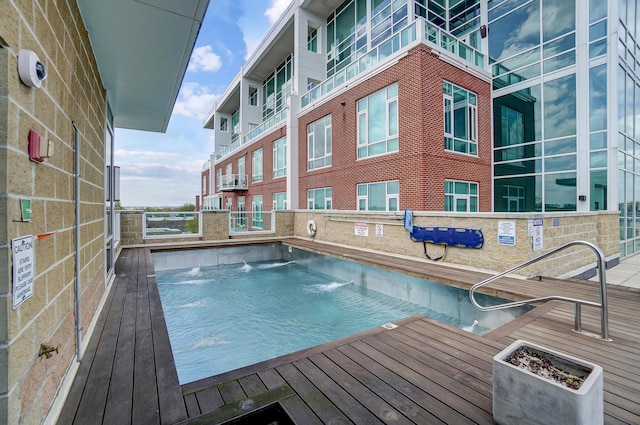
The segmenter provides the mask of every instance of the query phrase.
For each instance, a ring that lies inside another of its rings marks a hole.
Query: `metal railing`
[[[229,212],[229,234],[232,235],[262,234],[276,233],[276,228],[275,213],[272,211],[235,211],[233,212]]]
[[[489,311],[525,305],[543,301],[554,300],[566,301],[574,303],[575,323],[575,332],[582,332],[581,317],[581,305],[587,305],[601,308],[601,338],[605,340],[610,340],[608,326],[608,307],[606,289],[605,266],[604,253],[595,245],[586,241],[572,241],[558,247],[542,255],[522,263],[503,272],[477,283],[471,287],[469,294],[471,301],[475,307],[482,311]],[[477,303],[474,296],[475,291],[480,287],[500,278],[505,275],[511,273],[548,257],[562,250],[577,245],[583,245],[592,249],[597,257],[597,262],[600,290],[600,303],[596,302],[561,296],[548,296],[490,306],[482,306]]]
[[[197,237],[202,236],[202,222],[200,213],[194,212],[145,212],[143,215],[143,239],[172,238]]]

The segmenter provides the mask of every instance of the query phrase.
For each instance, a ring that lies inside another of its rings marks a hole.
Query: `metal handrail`
[[[575,332],[582,332],[581,319],[581,304],[600,307],[601,311],[601,338],[610,342],[608,326],[608,307],[606,289],[605,266],[604,253],[595,245],[586,241],[572,241],[558,247],[546,253],[511,268],[505,271],[475,284],[470,289],[469,294],[471,301],[475,307],[482,311],[489,311],[521,306],[527,304],[550,300],[557,300],[570,302],[574,302],[575,322]],[[593,250],[597,257],[597,263],[600,287],[600,303],[562,296],[548,296],[490,306],[480,306],[475,299],[474,294],[478,288],[499,278],[550,256],[562,250],[576,245],[582,245],[587,246]]]

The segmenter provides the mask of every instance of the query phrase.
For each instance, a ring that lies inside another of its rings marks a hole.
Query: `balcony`
[[[219,184],[218,189],[224,192],[229,192],[248,191],[248,180],[246,174],[231,174],[229,175],[223,175]]]

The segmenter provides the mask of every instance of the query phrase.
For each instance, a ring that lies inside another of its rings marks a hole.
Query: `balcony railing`
[[[229,175],[223,175],[219,186],[219,190],[224,191],[244,191],[248,190],[248,180],[246,174],[231,174]]]
[[[229,235],[236,235],[268,233],[276,233],[275,213],[272,211],[243,211],[239,212],[229,212]]]
[[[196,212],[145,212],[143,216],[143,239],[169,238],[174,237],[182,238],[187,237],[198,237],[202,236],[202,229],[201,225],[200,214]]]
[[[419,19],[411,24],[377,47],[351,64],[347,66],[308,92],[301,97],[301,107],[304,107],[345,84],[348,81],[367,70],[377,63],[406,47],[419,39],[427,45],[434,45],[439,51],[443,49],[479,68],[484,68],[484,55],[477,50],[424,19]]]

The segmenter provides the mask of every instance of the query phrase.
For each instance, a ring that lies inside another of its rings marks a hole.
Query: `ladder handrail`
[[[589,242],[577,240],[565,244],[555,248],[546,253],[515,266],[505,271],[484,280],[473,285],[469,291],[469,295],[472,303],[475,307],[482,311],[489,311],[520,306],[537,302],[551,300],[557,300],[571,302],[575,303],[575,330],[581,333],[581,305],[584,304],[601,308],[601,335],[602,339],[609,340],[608,322],[608,306],[606,290],[605,265],[604,254],[597,246]],[[597,258],[597,264],[600,288],[600,303],[596,302],[561,296],[548,296],[512,302],[491,306],[482,306],[475,300],[474,293],[478,288],[504,276],[550,256],[560,251],[576,245],[582,245],[587,246],[593,250]]]

